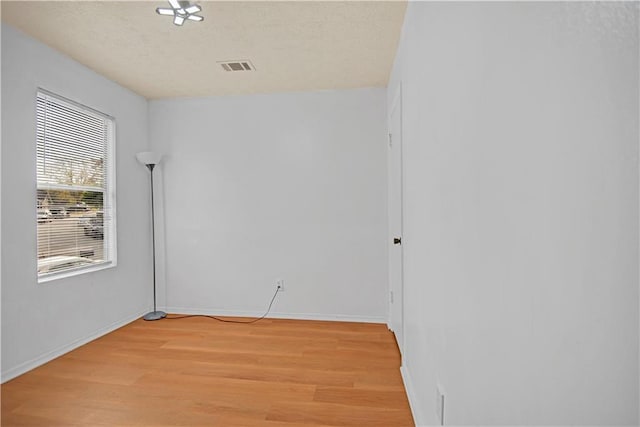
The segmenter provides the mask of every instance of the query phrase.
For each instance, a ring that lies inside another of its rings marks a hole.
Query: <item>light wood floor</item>
[[[399,355],[393,336],[384,325],[375,324],[267,319],[248,325],[223,323],[203,317],[151,322],[138,320],[19,377],[1,386],[2,426],[38,425],[47,426],[97,425],[158,426],[166,425],[243,427],[358,426],[402,427],[414,425],[399,371]]]

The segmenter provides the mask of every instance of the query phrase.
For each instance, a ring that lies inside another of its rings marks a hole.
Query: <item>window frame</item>
[[[98,110],[45,89],[38,86],[34,97],[35,127],[35,145],[36,151],[34,159],[37,166],[38,160],[38,138],[37,134],[38,124],[38,98],[42,95],[53,99],[57,102],[70,108],[79,110],[83,113],[98,117],[109,122],[108,133],[105,154],[104,181],[103,212],[109,212],[109,221],[103,222],[103,235],[105,252],[109,254],[109,259],[99,261],[89,266],[83,265],[60,271],[40,273],[36,269],[37,283],[42,284],[65,278],[81,275],[92,272],[117,267],[117,218],[116,195],[116,159],[117,123],[115,118]],[[40,186],[37,167],[36,168],[35,179],[36,207],[38,203],[38,193]],[[34,223],[36,227],[36,238],[38,235],[38,221],[37,214]],[[36,265],[39,260],[38,250],[36,250]],[[58,187],[54,185],[52,188]]]

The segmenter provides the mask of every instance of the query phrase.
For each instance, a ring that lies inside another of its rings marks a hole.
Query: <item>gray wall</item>
[[[410,3],[395,67],[388,89],[388,103],[402,81],[405,191],[404,219],[406,347],[404,371],[418,424],[435,424],[435,389],[439,383],[446,393],[445,423],[455,425],[638,424],[638,3],[513,3]]]
[[[164,227],[159,234],[159,250],[165,256],[160,274],[161,292],[170,311],[197,313],[262,314],[272,296],[276,279],[285,279],[285,292],[279,294],[273,308],[273,316],[322,319],[347,319],[385,322],[387,313],[386,203],[385,89],[359,89],[355,90],[150,101],[150,146],[166,156],[158,175],[162,193],[159,198]]]
[[[7,380],[138,316],[149,307],[151,292],[151,259],[148,180],[148,171],[135,161],[135,153],[147,149],[147,103],[145,99],[132,93],[40,43],[3,24],[2,29],[2,169],[2,381]],[[36,170],[35,99],[38,86],[91,107],[115,117],[117,130],[116,163],[117,187],[118,265],[113,268],[41,284],[37,284],[36,219]]]

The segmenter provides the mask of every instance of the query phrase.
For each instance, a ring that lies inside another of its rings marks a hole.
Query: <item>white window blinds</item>
[[[55,276],[72,271],[83,271],[115,263],[114,184],[113,168],[114,136],[114,121],[111,117],[44,91],[37,91],[37,217],[38,275],[41,279]]]

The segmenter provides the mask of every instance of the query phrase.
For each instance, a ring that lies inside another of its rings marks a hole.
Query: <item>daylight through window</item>
[[[113,158],[114,144],[114,121],[111,117],[42,90],[37,92],[37,218],[38,277],[42,279],[59,276],[63,273],[84,271],[115,264],[115,230]]]

